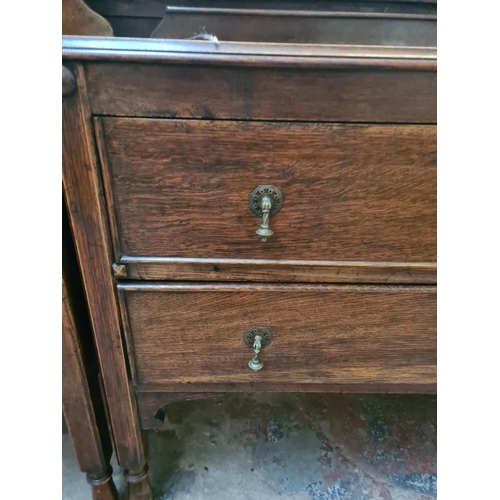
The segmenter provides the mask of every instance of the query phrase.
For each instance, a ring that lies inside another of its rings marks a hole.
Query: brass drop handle
[[[245,332],[244,336],[244,340],[245,344],[253,350],[253,357],[249,360],[248,365],[252,370],[257,371],[263,368],[263,363],[259,357],[261,350],[268,345],[271,341],[271,336],[270,331],[263,327],[253,327]]]
[[[283,205],[283,195],[278,189],[271,185],[258,185],[249,196],[249,204],[250,208],[254,214],[261,218],[261,222],[260,227],[256,230],[256,234],[260,236],[262,241],[266,242],[269,237],[275,233],[269,228],[269,218],[279,212]]]
[[[261,350],[261,341],[262,339],[258,334],[255,338],[253,346],[254,354],[252,358],[249,362],[248,364],[251,369],[257,371],[263,368],[263,364],[261,360],[259,358],[259,354]]]
[[[260,227],[257,229],[256,233],[260,236],[262,236],[262,240],[263,242],[267,241],[267,237],[271,237],[270,236],[275,233],[269,228],[269,223],[270,211],[272,207],[272,203],[269,196],[264,196],[261,201],[262,215],[262,219]]]

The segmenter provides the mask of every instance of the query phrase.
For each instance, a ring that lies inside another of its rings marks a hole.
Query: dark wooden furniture
[[[64,420],[72,442],[80,469],[87,474],[87,479],[91,487],[93,500],[116,500],[118,496],[112,477],[112,469],[110,465],[112,446],[103,398],[98,377],[99,369],[96,359],[84,293],[81,284],[65,211],[63,209],[63,264],[62,287],[62,400]]]
[[[97,344],[119,464],[126,469],[131,498],[151,498],[141,430],[162,425],[165,405],[180,399],[214,398],[228,391],[284,391],[435,392],[436,386],[436,47],[431,35],[435,26],[435,4],[400,4],[395,15],[383,14],[384,2],[367,2],[375,13],[361,16],[364,21],[385,19],[395,33],[399,22],[426,22],[425,46],[387,45],[382,36],[367,45],[343,43],[268,43],[263,35],[253,44],[251,29],[244,31],[245,41],[208,40],[91,38],[66,36],[63,41],[63,182]],[[274,23],[300,19],[301,13],[272,13]],[[332,18],[302,11],[308,31],[314,19]],[[168,37],[168,23],[158,27],[147,28]],[[267,15],[253,13],[252,26]],[[201,14],[185,10],[181,15]]]

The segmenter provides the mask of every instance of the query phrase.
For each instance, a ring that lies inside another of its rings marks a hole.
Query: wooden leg
[[[98,385],[97,380],[90,380],[84,366],[79,338],[79,328],[85,323],[76,320],[79,315],[75,311],[76,304],[70,300],[68,289],[68,273],[63,273],[63,344],[63,411],[78,463],[81,470],[87,473],[87,479],[92,488],[92,500],[118,500],[117,491],[112,479],[112,470],[109,464],[112,451],[112,446],[105,418],[101,395],[98,391]]]
[[[127,483],[127,500],[152,500],[152,491],[149,479],[147,465],[142,471],[137,472],[131,471],[126,471],[125,476]]]
[[[69,223],[63,210],[62,314],[62,389],[63,415],[74,449],[80,470],[87,473],[87,480],[91,487],[93,500],[118,500],[117,490],[113,481],[110,460],[113,451],[99,379],[92,339],[91,326],[87,313],[83,291],[71,238]]]
[[[151,500],[152,496],[145,467],[147,463],[137,410],[135,397],[126,362],[126,351],[121,334],[122,326],[118,307],[115,282],[111,270],[111,257],[113,253],[110,236],[106,223],[106,210],[102,193],[102,179],[96,151],[84,66],[80,63],[73,63],[63,69],[63,111],[62,115],[63,171],[63,187],[81,274],[97,352],[118,463],[124,469],[128,471],[130,498],[140,500]],[[73,409],[79,406],[69,405]]]
[[[87,482],[91,485],[92,491],[92,500],[118,500],[118,493],[116,487],[112,478],[112,469],[110,468],[106,473],[104,477],[98,478],[94,477],[87,473]]]

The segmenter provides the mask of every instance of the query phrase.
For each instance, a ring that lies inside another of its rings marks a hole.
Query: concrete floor
[[[436,397],[428,395],[245,394],[228,394],[222,406],[206,401],[180,402],[167,407],[168,421],[161,430],[149,434],[150,460],[150,475],[156,500],[428,500],[436,498]],[[76,465],[68,436],[63,434],[63,500],[90,500],[90,489]],[[119,467],[113,462],[117,487],[123,497],[124,483]]]

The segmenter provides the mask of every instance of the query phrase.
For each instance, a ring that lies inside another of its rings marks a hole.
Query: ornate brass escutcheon
[[[248,363],[248,365],[252,370],[257,371],[263,368],[263,362],[259,359],[260,351],[265,347],[270,344],[271,340],[271,336],[270,331],[263,327],[253,327],[244,333],[244,341],[246,345],[254,351],[253,356]]]
[[[274,233],[269,226],[269,218],[277,214],[283,205],[283,196],[281,192],[272,185],[259,185],[249,194],[249,206],[253,213],[262,219],[260,227],[257,229],[256,233],[261,236],[263,243]]]

